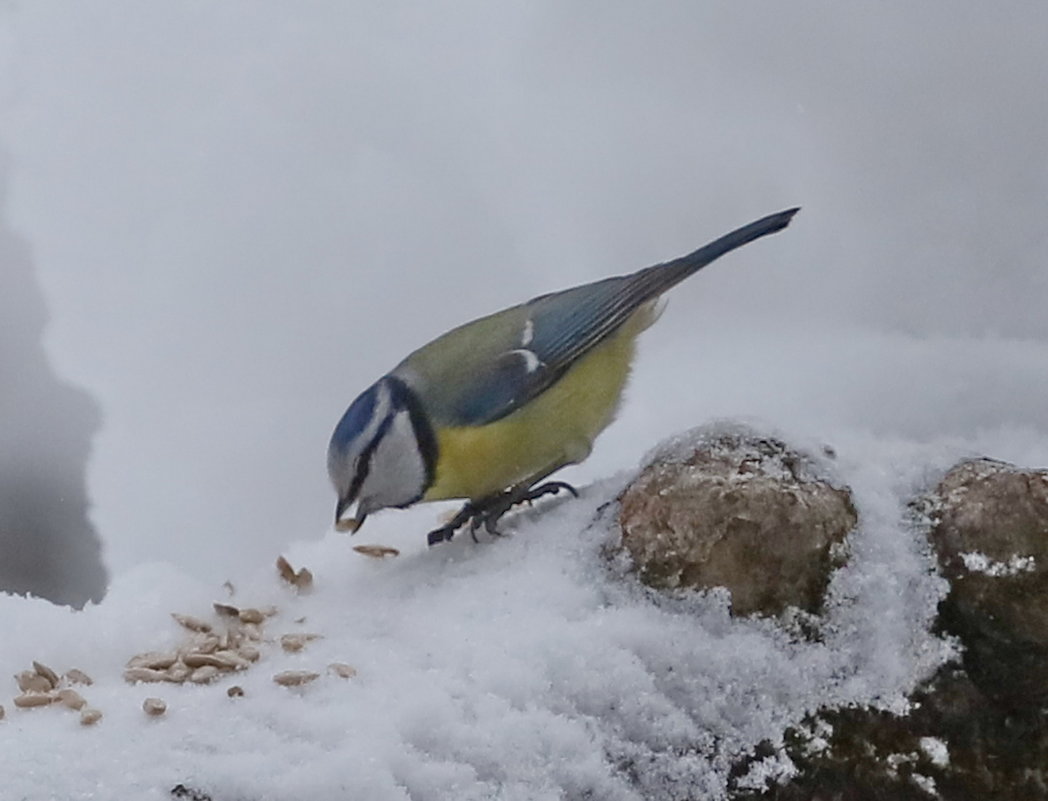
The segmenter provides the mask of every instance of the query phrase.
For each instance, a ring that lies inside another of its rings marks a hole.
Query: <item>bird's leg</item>
[[[476,502],[467,502],[456,516],[444,526],[429,533],[427,540],[429,546],[446,541],[450,541],[458,529],[468,523],[470,535],[474,542],[478,542],[477,532],[482,524],[486,531],[493,536],[502,536],[495,526],[499,518],[515,504],[516,491],[511,489]]]
[[[480,525],[482,518],[480,514],[476,514],[470,521],[470,534],[474,543],[480,543],[476,533]]]
[[[530,505],[533,501],[547,495],[555,494],[562,490],[568,490],[576,499],[579,495],[573,486],[561,481],[553,481],[538,486],[520,485],[497,496],[479,509],[479,515],[487,532],[497,537],[502,535],[495,527],[501,517],[513,507],[525,502]]]
[[[445,525],[429,533],[427,539],[429,546],[451,540],[458,529],[468,522],[470,526],[470,536],[477,542],[476,533],[481,524],[491,536],[502,536],[496,527],[499,520],[513,507],[521,503],[530,503],[544,496],[555,494],[563,490],[570,492],[574,497],[578,497],[578,491],[568,483],[560,481],[553,481],[536,486],[523,484],[476,502],[467,502],[454,518]]]
[[[492,514],[486,516],[484,520],[484,526],[486,531],[492,536],[496,536],[500,537],[504,535],[495,527],[501,515],[496,516]]]
[[[438,543],[451,540],[459,527],[476,517],[478,513],[477,509],[471,502],[467,502],[457,514],[445,525],[430,532],[427,536],[427,542],[430,547]]]

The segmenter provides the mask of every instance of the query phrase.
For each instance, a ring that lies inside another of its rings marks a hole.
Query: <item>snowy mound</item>
[[[657,595],[606,559],[606,545],[618,536],[603,507],[623,488],[623,477],[588,487],[578,501],[553,501],[505,521],[506,538],[476,544],[467,536],[428,550],[421,532],[395,543],[411,545],[394,559],[360,556],[343,533],[294,549],[290,560],[314,572],[313,590],[299,593],[272,572],[230,577],[236,591],[201,585],[165,566],[142,567],[120,577],[103,603],[79,613],[21,597],[0,597],[0,673],[12,675],[39,661],[62,671],[76,666],[95,680],[80,691],[105,717],[88,728],[59,705],[31,710],[7,707],[0,758],[7,798],[167,798],[177,784],[223,799],[525,799],[558,798],[645,799],[724,797],[730,766],[764,740],[780,743],[784,729],[821,705],[866,704],[902,709],[906,693],[944,659],[950,649],[927,632],[943,589],[923,539],[907,527],[905,505],[936,458],[864,443],[861,462],[841,449],[838,470],[851,487],[862,523],[849,540],[850,562],[833,575],[820,641],[811,642],[776,620],[731,618],[722,593]],[[208,684],[127,684],[122,676],[126,660],[138,651],[173,649],[186,634],[168,615],[177,611],[214,619],[213,601],[278,609],[266,624],[259,662]],[[321,677],[299,688],[280,687],[272,677],[287,669],[313,671]],[[789,762],[772,759],[751,769],[750,783],[790,772]],[[279,646],[280,634],[320,634],[290,654]],[[168,712],[152,718],[141,709],[145,697],[162,697]],[[357,673],[348,680],[324,669],[331,663],[350,664]],[[244,689],[241,698],[226,694],[233,684]]]

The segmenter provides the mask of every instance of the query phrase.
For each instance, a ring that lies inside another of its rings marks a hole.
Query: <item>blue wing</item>
[[[493,422],[515,411],[557,381],[577,360],[619,328],[641,307],[722,255],[749,242],[784,228],[798,209],[791,209],[758,220],[730,233],[681,258],[643,269],[630,275],[610,278],[532,299],[526,303],[457,328],[408,357],[395,372],[411,381],[425,381],[428,412],[442,423],[453,425],[481,425]]]

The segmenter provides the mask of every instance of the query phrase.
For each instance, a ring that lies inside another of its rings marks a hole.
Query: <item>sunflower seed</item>
[[[313,575],[308,569],[303,567],[296,572],[284,556],[280,556],[276,563],[277,569],[281,578],[301,591],[308,591],[313,586]]]
[[[262,631],[259,625],[251,623],[244,623],[240,628],[240,633],[244,639],[252,641],[258,641],[262,640]]]
[[[206,666],[211,666],[223,670],[234,670],[246,668],[248,664],[247,660],[232,651],[224,650],[209,654],[192,653],[184,655],[183,660],[189,668],[198,668]]]
[[[123,675],[125,680],[130,683],[145,682],[160,682],[170,680],[168,673],[160,670],[142,667],[133,667],[125,669]]]
[[[221,643],[221,638],[213,633],[208,633],[198,638],[194,645],[192,646],[192,650],[201,653],[212,653],[220,647]]]
[[[311,589],[314,581],[312,572],[303,567],[298,572],[295,579],[295,586],[301,591],[307,591]]]
[[[33,661],[33,667],[37,674],[46,679],[50,684],[52,688],[56,687],[59,683],[59,677],[51,668],[37,661]]]
[[[152,651],[142,653],[132,657],[127,661],[126,666],[129,668],[146,668],[154,670],[162,670],[168,668],[176,662],[179,658],[177,652],[164,652]]]
[[[394,557],[399,555],[399,550],[391,547],[379,545],[359,545],[352,547],[354,551],[373,558],[379,558]]]
[[[187,680],[192,672],[190,668],[180,661],[173,665],[165,672],[162,680],[172,683],[181,683]]]
[[[254,608],[246,608],[239,611],[239,620],[244,623],[257,624],[263,623],[265,619],[265,615],[260,609]]]
[[[16,674],[15,678],[19,688],[22,692],[43,693],[53,690],[53,686],[49,680],[35,671],[30,671],[26,670]]]
[[[14,698],[13,700],[16,707],[25,708],[29,708],[49,705],[57,700],[55,695],[51,693],[40,693],[33,692],[29,693],[24,693]]]
[[[148,697],[143,702],[143,709],[146,714],[155,717],[165,714],[167,708],[166,704],[162,699],[154,697]]]
[[[212,665],[204,665],[193,670],[189,677],[189,681],[198,684],[205,684],[211,682],[219,676],[221,671],[216,667]]]
[[[223,650],[215,653],[214,657],[220,661],[219,667],[221,667],[232,670],[242,670],[249,667],[250,661],[239,653],[231,650]]]
[[[182,656],[183,663],[188,667],[194,669],[208,665],[217,666],[217,662],[212,654],[187,653]]]
[[[282,686],[288,687],[301,686],[310,683],[319,677],[319,674],[310,671],[294,670],[289,670],[277,674],[273,676],[273,681]]]
[[[185,628],[191,631],[205,633],[210,632],[212,628],[211,624],[193,616],[176,613],[171,613],[172,617],[181,625]]]
[[[67,688],[58,691],[56,698],[60,703],[69,708],[75,710],[79,710],[86,706],[86,701],[77,691]]]
[[[281,578],[286,582],[294,585],[296,580],[296,572],[285,557],[279,556],[276,562],[276,567]]]
[[[72,668],[64,674],[64,678],[70,683],[75,684],[79,684],[89,686],[93,684],[93,681],[89,675],[82,671],[76,668]]]
[[[337,663],[331,663],[328,667],[331,672],[340,677],[346,679],[350,679],[357,675],[356,669],[345,663]]]
[[[320,638],[322,635],[307,633],[289,633],[281,636],[280,640],[281,646],[285,652],[291,653],[301,651],[308,642]]]

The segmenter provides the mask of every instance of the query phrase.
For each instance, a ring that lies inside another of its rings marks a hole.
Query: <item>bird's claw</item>
[[[492,536],[504,536],[496,527],[500,518],[514,506],[524,503],[530,504],[543,496],[556,494],[562,490],[570,492],[575,498],[579,498],[578,491],[571,485],[562,481],[552,481],[538,486],[512,489],[477,503],[467,502],[455,517],[445,525],[430,532],[427,536],[427,544],[431,546],[451,540],[458,529],[468,522],[470,526],[470,534],[474,542],[478,542],[477,531],[482,524],[486,532]]]
[[[523,500],[530,502],[546,495],[555,494],[562,490],[568,491],[573,497],[578,498],[579,494],[576,488],[566,482],[560,481],[548,482],[528,491]]]
[[[454,534],[454,529],[449,529],[448,525],[429,532],[427,536],[427,543],[429,547],[445,541],[450,541]]]

